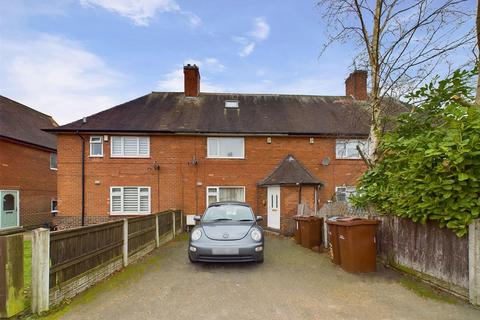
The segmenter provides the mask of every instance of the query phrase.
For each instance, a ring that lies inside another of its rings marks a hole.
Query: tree
[[[446,61],[446,57],[457,49],[470,47],[475,41],[472,9],[468,7],[468,0],[321,0],[317,2],[327,23],[327,39],[324,50],[335,42],[355,44],[358,50],[355,65],[369,69],[370,75],[370,96],[369,105],[371,117],[370,139],[371,143],[369,158],[374,163],[378,158],[378,147],[382,133],[382,116],[385,97],[397,97],[408,91],[412,91],[430,77],[433,70]]]
[[[384,135],[379,147],[383,154],[374,167],[369,169],[359,183],[357,195],[350,198],[357,207],[373,207],[382,213],[391,214],[424,223],[428,220],[437,221],[441,227],[447,227],[460,236],[465,235],[471,222],[480,217],[480,126],[480,109],[473,108],[475,96],[475,87],[472,80],[478,76],[476,68],[471,71],[456,71],[450,76],[440,81],[435,80],[409,95],[413,107],[411,113],[398,116],[395,127]]]

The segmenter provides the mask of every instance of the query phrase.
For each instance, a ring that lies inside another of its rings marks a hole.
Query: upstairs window
[[[111,136],[111,156],[114,157],[146,158],[150,156],[150,141],[149,137],[122,136]]]
[[[150,187],[134,187],[111,187],[110,192],[110,212],[113,214],[146,214],[150,213],[151,208],[150,201]]]
[[[103,146],[102,137],[100,136],[93,136],[91,137],[90,138],[90,157],[103,157]]]
[[[357,189],[353,186],[337,186],[336,189],[336,201],[341,202],[348,202],[349,197],[355,194],[356,190]]]
[[[207,158],[229,158],[244,159],[244,137],[208,137],[207,140]]]
[[[55,153],[50,153],[50,169],[53,170],[57,170],[57,154]]]
[[[349,139],[351,140],[336,140],[336,159],[361,159],[360,154],[357,149],[358,144],[366,156],[368,153],[368,140],[355,140]]]

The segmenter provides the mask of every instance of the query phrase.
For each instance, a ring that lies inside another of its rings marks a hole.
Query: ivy
[[[394,120],[394,129],[384,134],[379,147],[380,158],[371,169],[366,172],[360,181],[357,195],[351,198],[354,205],[358,207],[372,206],[384,213],[389,213],[423,223],[429,220],[438,221],[439,225],[452,230],[460,237],[466,235],[470,222],[480,217],[480,110],[473,105],[474,97],[473,80],[478,70],[467,71],[457,70],[449,77],[440,81],[436,79],[408,96],[412,109],[410,113],[401,115]]]

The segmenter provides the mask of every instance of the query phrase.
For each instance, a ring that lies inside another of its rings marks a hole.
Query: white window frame
[[[368,153],[369,145],[369,141],[365,139],[336,139],[335,148],[335,155],[336,159],[361,159],[360,152],[359,154],[357,149],[358,156],[354,157],[344,156],[339,156],[338,149],[338,144],[341,143],[355,143],[358,145],[363,145],[362,151],[363,149],[363,151]]]
[[[49,158],[50,156],[49,160],[50,164],[49,163],[50,170],[56,170],[54,171],[58,170],[58,158],[57,153],[51,152]],[[56,165],[57,165],[56,167],[52,167],[52,155],[55,155],[56,161]]]
[[[111,136],[110,139],[110,157],[113,158],[150,158],[150,137],[148,136]],[[127,155],[129,156],[124,155],[124,139],[125,137],[134,138],[138,139],[137,140],[137,149],[138,153],[135,155]],[[121,144],[122,153],[121,155],[117,155],[113,154],[113,142],[115,138],[121,138],[122,143]],[[139,147],[140,142],[140,138],[147,138],[147,141],[148,151],[147,155],[141,155],[139,154],[140,146]]]
[[[245,159],[245,138],[243,137],[237,137],[233,136],[229,137],[225,136],[226,137],[207,137],[207,158],[210,159]],[[242,152],[241,156],[236,157],[232,156],[233,157],[215,155],[211,154],[210,150],[209,149],[210,141],[215,140],[217,140],[217,150],[219,150],[219,140],[225,138],[232,139],[241,139],[242,141]]]
[[[243,189],[243,200],[241,201],[245,202],[246,196],[246,190],[245,186],[207,186],[206,189],[206,204],[207,208],[209,204],[208,202],[208,199],[210,195],[214,195],[209,193],[209,189],[211,189],[215,188],[216,190],[216,198],[217,198],[215,202],[218,202],[219,200],[219,190],[220,188],[225,189]]]
[[[57,213],[58,211],[58,200],[54,198],[55,199],[51,199],[51,213]],[[57,209],[55,210],[53,210],[53,202],[56,202],[57,204]]]
[[[110,215],[146,215],[151,214],[151,187],[147,186],[111,186],[110,189],[110,197],[109,195],[110,203]],[[148,211],[146,212],[134,211],[125,211],[124,208],[124,188],[137,188],[138,190],[138,207],[140,210],[140,188],[147,188],[148,190]],[[115,188],[120,188],[121,198],[121,211],[113,211],[112,190]]]
[[[103,137],[101,136],[91,136],[90,139],[90,146],[89,151],[90,149],[89,156],[90,157],[103,157],[104,154],[103,149]],[[97,155],[94,155],[92,151],[92,146],[95,144],[100,144],[101,148],[101,154]],[[93,142],[94,139],[98,139],[101,141],[97,142]]]
[[[348,200],[350,196],[356,193],[356,187],[354,186],[348,186],[344,185],[342,186],[336,186],[335,189],[335,200],[341,202],[339,201],[344,202],[343,200],[338,200],[337,196],[338,192],[338,189],[343,188],[341,189],[345,189],[345,202],[349,203],[348,202]]]

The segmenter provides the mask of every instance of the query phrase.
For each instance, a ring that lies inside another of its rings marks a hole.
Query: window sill
[[[208,157],[207,155],[206,159],[212,159],[229,160],[244,160],[247,158],[243,157]]]
[[[146,156],[112,156],[111,154],[110,158],[115,159],[149,159],[151,158],[150,155]]]
[[[57,169],[59,168],[50,168],[50,170],[55,171],[59,170]]]
[[[362,159],[361,157],[355,158],[350,158],[344,157],[346,158],[335,158],[335,160],[362,160]]]
[[[103,158],[103,155],[90,155],[89,158]]]
[[[127,212],[123,213],[115,212],[114,213],[110,212],[109,215],[112,216],[125,216],[142,215],[150,215],[153,213],[149,212]]]

